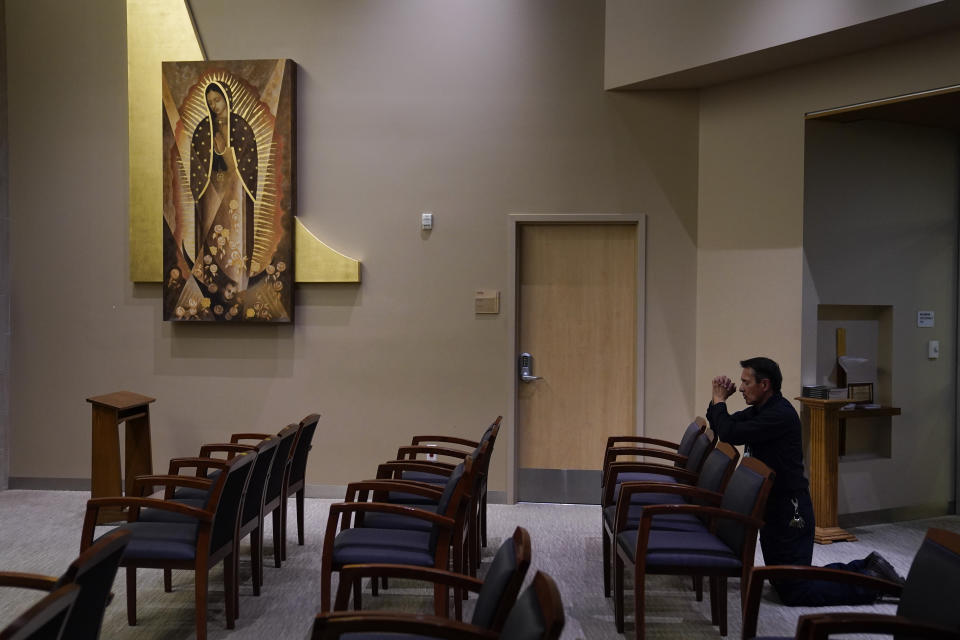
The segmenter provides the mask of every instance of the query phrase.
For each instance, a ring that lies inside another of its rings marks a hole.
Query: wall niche
[[[866,358],[876,365],[875,379],[857,382],[872,382],[874,386],[874,403],[886,406],[895,406],[892,383],[893,321],[893,305],[832,305],[820,304],[817,310],[817,383],[837,387],[837,329],[844,329],[846,336],[846,355]],[[844,419],[841,428],[841,462],[848,461],[892,457],[892,420],[891,416],[861,417]]]

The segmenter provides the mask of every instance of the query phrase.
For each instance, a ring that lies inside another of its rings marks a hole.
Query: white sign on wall
[[[931,310],[917,311],[917,328],[930,328],[934,327],[935,321],[935,312]]]

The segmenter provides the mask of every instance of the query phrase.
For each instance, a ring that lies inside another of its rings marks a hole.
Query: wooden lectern
[[[91,498],[108,497],[133,494],[133,486],[136,476],[152,474],[152,457],[149,418],[149,403],[155,402],[154,398],[127,391],[120,391],[109,394],[87,398],[92,405],[92,453]],[[127,519],[121,509],[100,510],[98,524]],[[122,481],[118,425],[125,422],[125,480]]]
[[[834,400],[799,397],[803,410],[803,420],[809,426],[810,485],[816,523],[814,541],[820,544],[827,544],[837,541],[854,541],[856,537],[838,526],[837,502],[839,447],[839,409],[851,401],[847,399]]]

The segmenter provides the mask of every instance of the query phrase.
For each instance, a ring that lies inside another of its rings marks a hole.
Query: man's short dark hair
[[[776,393],[780,393],[782,384],[782,373],[777,363],[771,359],[764,357],[754,357],[740,362],[741,367],[752,369],[754,373],[756,381],[769,380],[771,385],[771,389]]]

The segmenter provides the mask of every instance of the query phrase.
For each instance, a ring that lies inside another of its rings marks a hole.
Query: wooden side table
[[[149,419],[149,405],[156,399],[129,391],[119,391],[114,393],[86,398],[92,405],[92,451],[91,494],[92,498],[119,496],[132,495],[135,476],[152,474],[152,456]],[[125,520],[125,513],[120,509],[100,510],[98,524]],[[122,481],[118,426],[121,422],[125,424],[125,480]]]
[[[810,434],[810,485],[816,523],[814,541],[820,544],[827,544],[838,541],[854,541],[856,537],[838,526],[837,502],[839,447],[839,409],[849,403],[848,399],[836,400],[798,397],[803,409],[803,420],[808,425]]]

